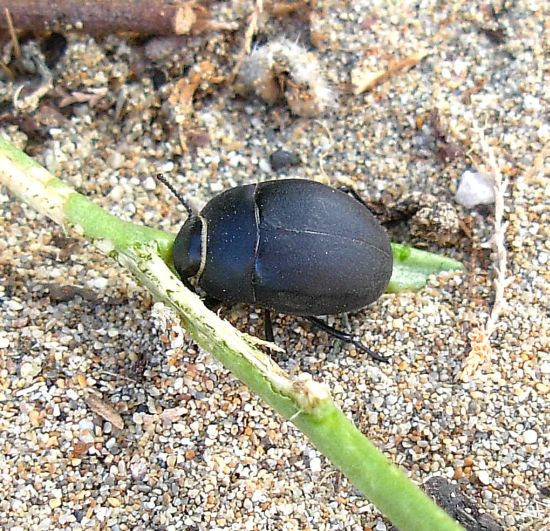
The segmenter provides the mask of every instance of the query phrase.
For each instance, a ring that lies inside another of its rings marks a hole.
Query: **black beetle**
[[[234,187],[212,198],[199,214],[194,214],[183,199],[163,177],[158,176],[191,213],[175,239],[173,250],[174,265],[183,282],[188,286],[192,285],[211,299],[230,304],[245,303],[266,309],[266,335],[273,340],[269,311],[304,316],[331,335],[352,343],[380,360],[385,360],[346,333],[334,329],[314,316],[336,314],[361,309],[379,298],[390,280],[393,263],[390,241],[385,231],[359,197],[316,182],[299,179],[276,180]]]

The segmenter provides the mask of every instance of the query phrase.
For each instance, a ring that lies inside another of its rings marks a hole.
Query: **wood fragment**
[[[86,403],[91,410],[120,430],[124,428],[124,422],[121,416],[116,411],[111,404],[105,402],[93,394],[88,394],[85,400]]]
[[[21,57],[21,51],[19,43],[16,35],[12,17],[9,8],[5,6],[4,13],[5,20],[9,32],[13,47],[15,58],[18,59]]]
[[[387,80],[399,72],[407,70],[413,67],[422,61],[429,53],[426,49],[411,55],[405,58],[391,62],[386,69],[375,71],[365,70],[360,67],[353,69],[351,75],[351,80],[353,88],[353,92],[355,96],[371,89]]]
[[[266,10],[272,15],[276,17],[284,17],[302,12],[308,13],[311,9],[310,2],[303,0],[288,2],[271,2],[266,5]]]
[[[157,0],[96,0],[92,2],[77,0],[53,0],[46,2],[42,0],[4,0],[5,11],[9,11],[15,29],[38,31],[61,31],[69,28],[92,34],[107,34],[121,32],[130,32],[145,35],[185,35],[191,33],[198,33],[215,30],[235,29],[237,24],[212,21],[207,8],[194,0],[185,1]],[[0,17],[0,29],[10,27],[7,17]]]

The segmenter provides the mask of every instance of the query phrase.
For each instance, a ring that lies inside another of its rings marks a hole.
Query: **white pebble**
[[[495,202],[494,185],[492,178],[485,174],[470,171],[466,171],[462,175],[459,186],[455,195],[456,202],[468,208],[471,208],[477,205],[484,204],[491,204]]]
[[[15,300],[11,300],[7,301],[6,305],[9,310],[15,311],[19,311],[23,309],[23,305],[19,302]]]
[[[69,399],[74,400],[78,400],[79,396],[78,394],[75,390],[71,389],[67,389],[66,394]]]
[[[79,422],[79,438],[81,442],[88,443],[94,443],[95,439],[94,433],[95,427],[93,422],[87,419],[84,419]]]
[[[267,160],[263,158],[260,158],[258,163],[259,167],[263,172],[267,173],[271,173],[272,169],[271,166]]]
[[[133,479],[136,480],[141,480],[146,476],[147,472],[147,468],[146,464],[139,462],[137,463],[132,463],[130,466],[130,471]]]
[[[530,429],[523,432],[523,440],[525,444],[532,444],[536,443],[538,436],[537,432],[534,430]]]
[[[120,185],[115,185],[109,193],[108,195],[110,199],[117,202],[121,200],[124,196],[125,192],[124,188]]]
[[[316,457],[310,460],[310,468],[313,473],[319,473],[321,470],[321,459],[317,457]]]
[[[546,142],[550,137],[550,127],[549,125],[545,123],[537,130],[537,135],[540,141],[542,142]]]
[[[156,182],[154,178],[150,176],[148,177],[147,177],[143,183],[144,190],[153,191],[156,189]]]
[[[485,485],[489,485],[491,482],[490,477],[487,471],[483,470],[480,470],[477,475],[479,480],[481,484]]]
[[[266,495],[260,490],[255,490],[252,495],[251,500],[254,503],[264,503],[268,500],[267,499]]]
[[[230,153],[228,159],[228,165],[234,168],[236,168],[241,162],[241,156],[236,153]]]
[[[20,371],[20,376],[23,378],[33,378],[40,373],[42,368],[40,364],[35,362],[25,362],[21,364]]]
[[[102,290],[106,288],[108,284],[108,279],[104,277],[97,277],[87,282],[88,286],[88,287],[97,289]]]
[[[215,182],[210,183],[210,188],[213,193],[217,193],[222,191],[223,189],[223,184],[219,182],[215,181]]]
[[[1,337],[0,340],[0,349],[5,349],[9,347],[10,343],[8,338],[6,337]]]
[[[116,151],[112,152],[108,159],[107,163],[110,168],[115,169],[115,170],[120,168],[124,165],[125,159],[123,155]]]
[[[206,430],[207,436],[213,439],[217,438],[218,434],[218,427],[214,424],[212,424],[208,426]]]

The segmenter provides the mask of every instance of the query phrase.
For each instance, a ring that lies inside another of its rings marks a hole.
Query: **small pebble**
[[[153,191],[156,189],[157,183],[156,181],[153,177],[149,176],[144,180],[143,185],[144,189],[149,191]]]
[[[79,422],[79,438],[81,442],[88,443],[93,443],[95,440],[94,430],[95,432],[95,426],[93,422],[87,419],[84,419]]]
[[[33,378],[41,372],[42,368],[40,364],[36,362],[25,362],[21,364],[20,373],[21,377],[26,378]]]
[[[277,172],[283,169],[291,166],[295,166],[301,163],[301,159],[297,154],[281,149],[279,149],[272,153],[269,159],[271,167],[273,171]]]
[[[477,475],[478,479],[481,484],[485,485],[489,485],[491,482],[490,477],[487,471],[483,470],[482,470],[477,473]]]
[[[321,471],[322,467],[322,463],[320,458],[316,457],[310,460],[310,468],[313,473],[318,473]]]
[[[524,443],[529,444],[533,444],[537,442],[538,436],[537,432],[535,430],[529,429],[525,431],[524,431],[522,437],[523,435],[523,439]]]
[[[462,175],[455,197],[456,202],[468,208],[483,204],[490,204],[494,203],[495,199],[493,179],[489,175],[471,171],[465,171]]]

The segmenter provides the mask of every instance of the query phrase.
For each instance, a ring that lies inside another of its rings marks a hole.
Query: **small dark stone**
[[[299,165],[301,161],[300,157],[296,154],[285,150],[280,149],[273,152],[270,156],[270,164],[272,168],[276,172],[286,167]]]
[[[463,494],[457,485],[453,484],[442,477],[431,477],[424,485],[426,492],[434,498],[437,504],[469,531],[502,531],[503,527],[481,511],[477,503]]]

